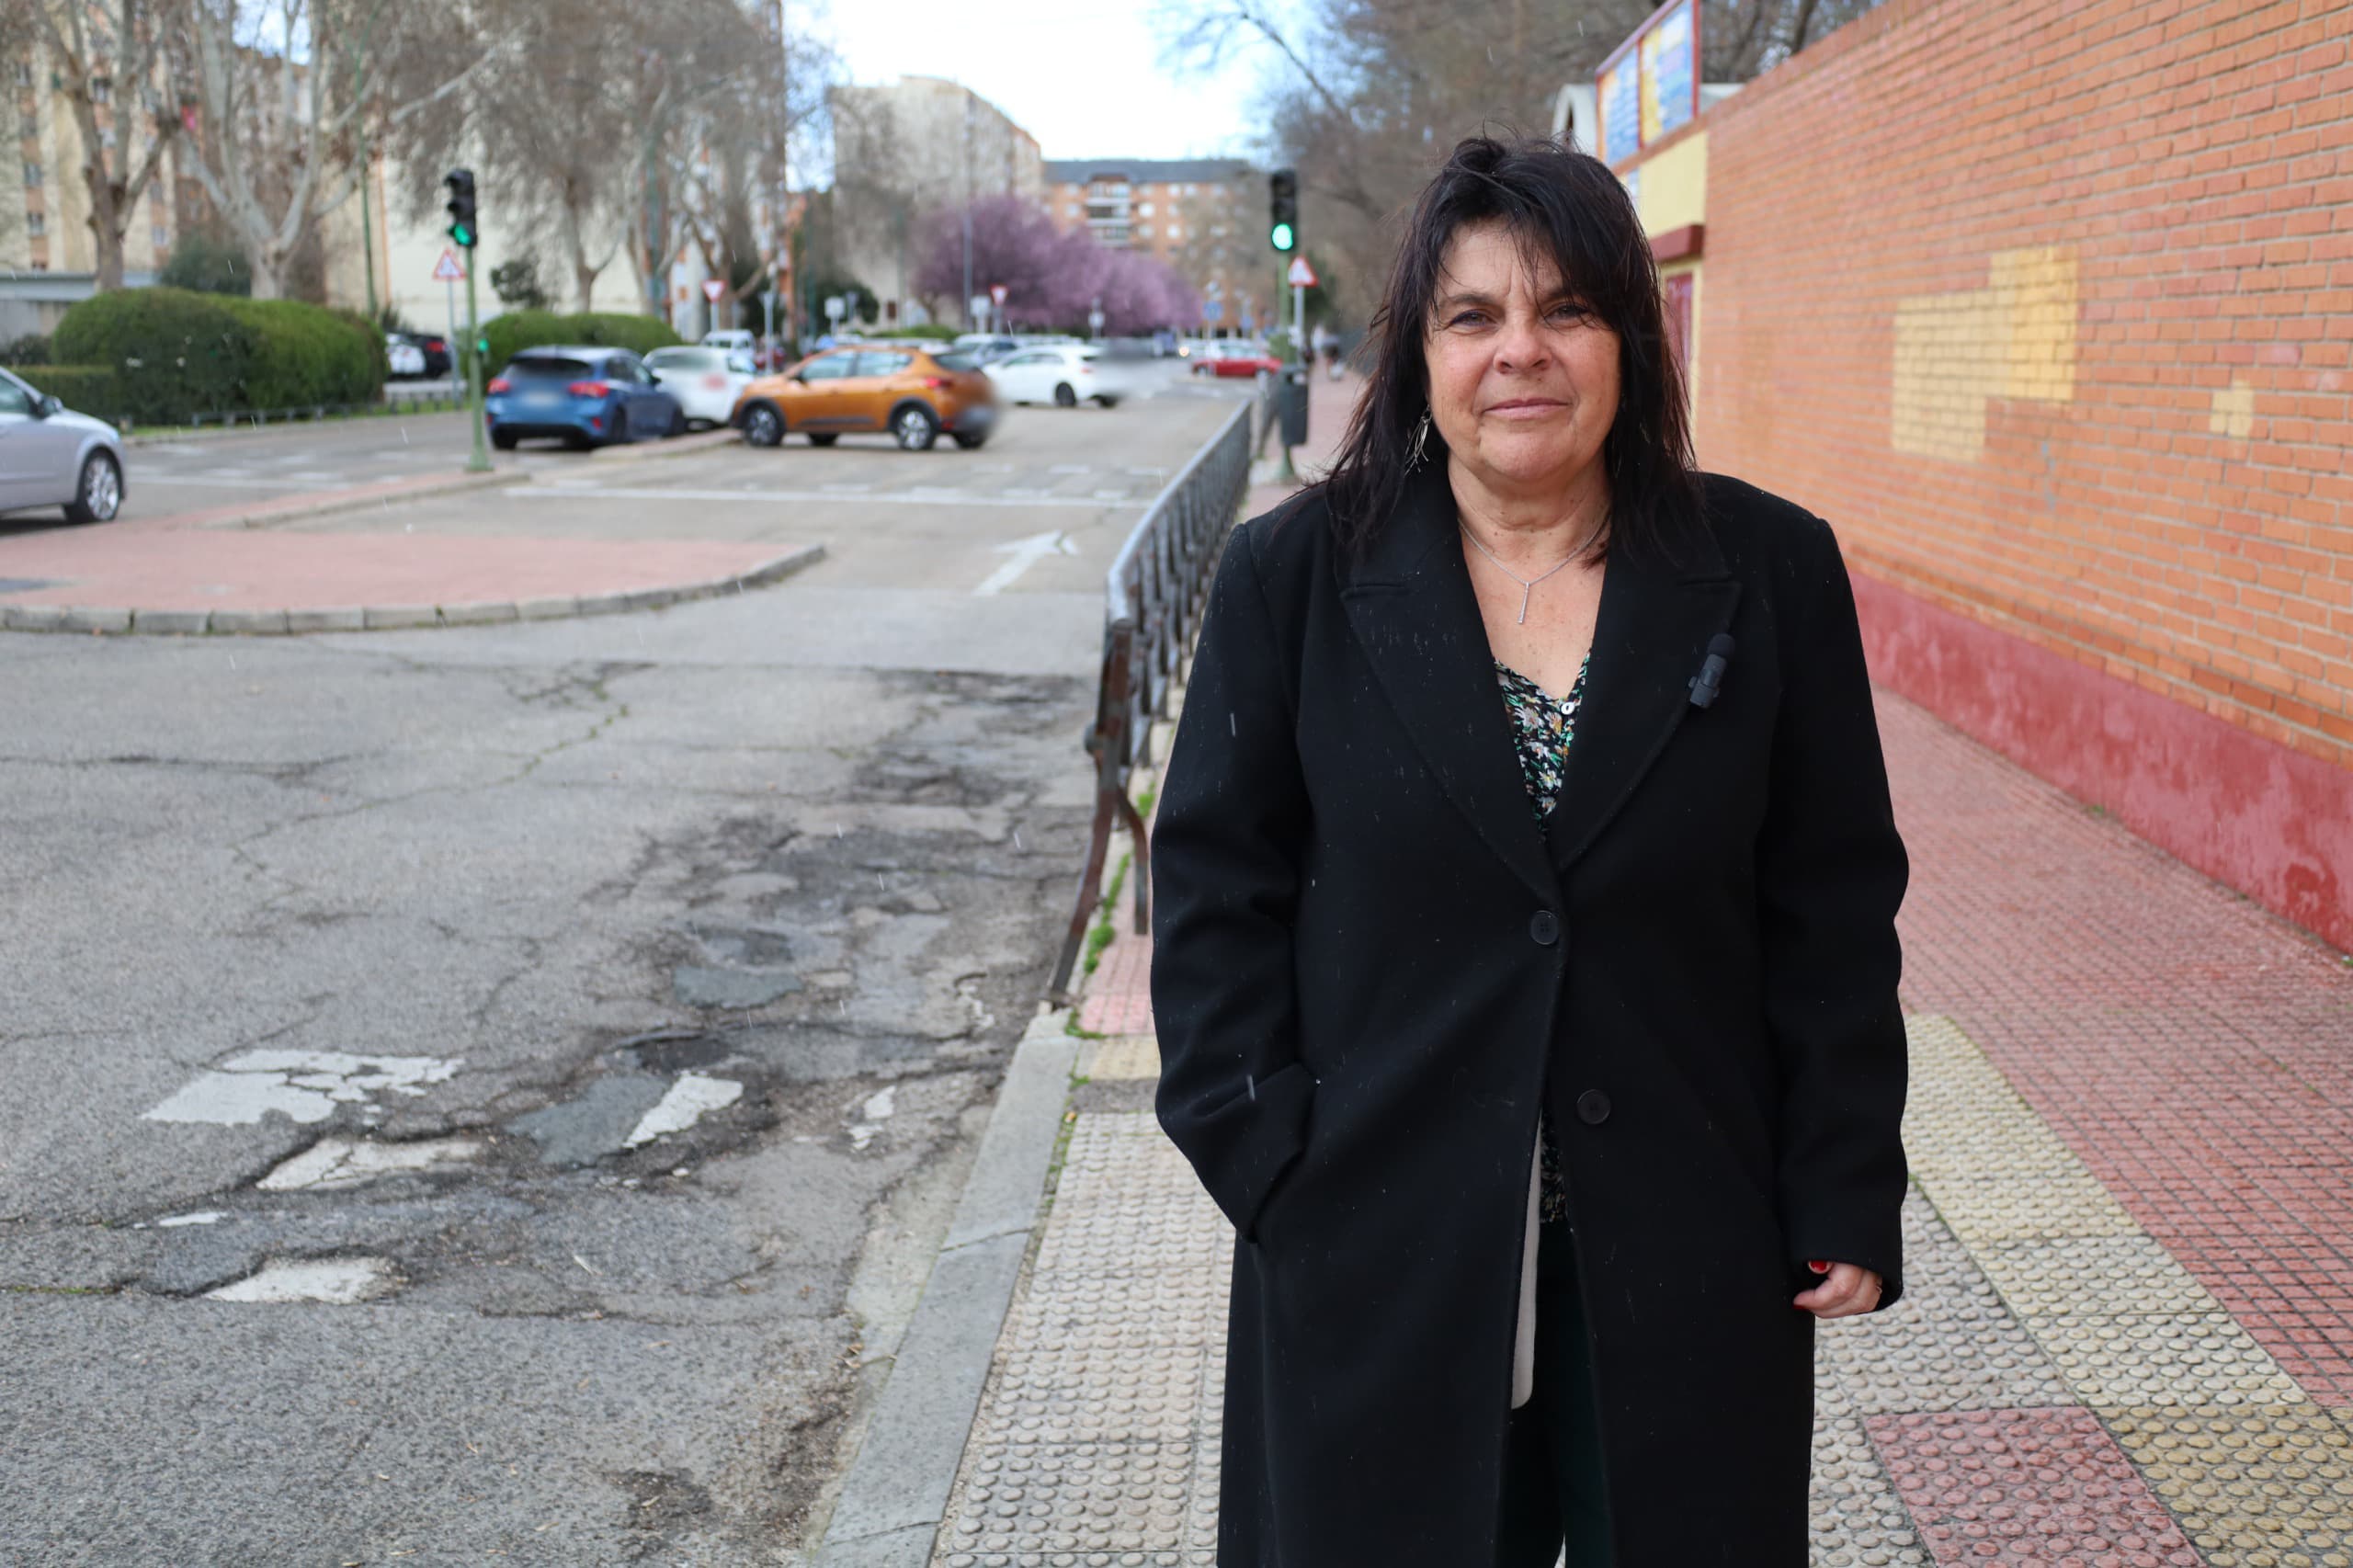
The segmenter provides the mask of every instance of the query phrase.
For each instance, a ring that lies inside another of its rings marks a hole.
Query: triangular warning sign
[[[432,280],[449,282],[464,280],[465,273],[454,252],[446,247],[441,254],[432,272]]]

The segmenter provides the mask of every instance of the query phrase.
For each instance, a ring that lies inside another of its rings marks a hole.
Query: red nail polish
[[[1820,1274],[1825,1274],[1830,1270],[1831,1265],[1824,1261],[1809,1260],[1808,1267],[1814,1272]]]

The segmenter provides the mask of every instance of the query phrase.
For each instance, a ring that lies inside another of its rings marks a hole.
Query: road
[[[824,540],[830,558],[777,588],[641,615],[490,628],[290,639],[0,637],[0,1563],[790,1562],[859,1404],[859,1367],[889,1354],[945,1222],[999,1068],[1038,1002],[1082,854],[1089,782],[1076,740],[1091,710],[1103,567],[1149,496],[1232,407],[1222,396],[1179,386],[1112,411],[1020,411],[983,451],[904,454],[868,442],[562,471],[562,481],[304,525],[635,538],[784,536]],[[352,466],[410,461],[353,428],[133,455],[179,481],[300,472],[295,454]]]

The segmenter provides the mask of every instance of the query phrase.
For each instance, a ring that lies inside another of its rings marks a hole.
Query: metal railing
[[[1254,425],[1263,416],[1264,399],[1239,405],[1154,499],[1108,572],[1105,638],[1096,717],[1083,743],[1096,764],[1097,801],[1088,851],[1067,934],[1049,989],[1053,998],[1065,1003],[1090,919],[1097,909],[1113,829],[1123,823],[1131,837],[1135,930],[1149,930],[1149,847],[1144,824],[1129,794],[1134,768],[1149,764],[1152,724],[1166,713],[1167,699],[1195,632],[1216,563],[1247,493]]]

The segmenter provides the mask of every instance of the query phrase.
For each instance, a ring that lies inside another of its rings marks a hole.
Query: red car
[[[1270,355],[1264,345],[1235,340],[1216,340],[1207,345],[1204,353],[1191,367],[1191,373],[1198,376],[1233,377],[1254,377],[1260,373],[1280,373],[1283,364]]]

